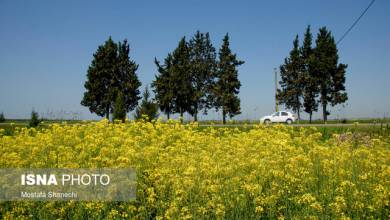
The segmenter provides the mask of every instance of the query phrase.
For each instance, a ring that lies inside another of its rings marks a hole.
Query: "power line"
[[[372,5],[375,1],[376,0],[372,0],[368,6],[366,8],[361,14],[350,27],[344,34],[337,42],[336,44],[339,44],[346,36],[354,27],[364,15]]]

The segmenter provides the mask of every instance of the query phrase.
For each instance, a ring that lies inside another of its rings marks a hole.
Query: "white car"
[[[284,111],[279,111],[277,112],[276,112],[271,115],[262,117],[260,120],[260,123],[268,124],[273,123],[285,123],[289,124],[293,123],[296,119],[294,115],[290,112]]]

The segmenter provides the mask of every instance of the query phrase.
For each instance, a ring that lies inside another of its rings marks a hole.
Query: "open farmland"
[[[150,123],[146,122],[112,123],[104,120],[100,122],[82,123],[69,125],[52,124],[37,130],[33,128],[16,128],[12,136],[4,135],[4,130],[0,130],[0,167],[41,168],[49,167],[64,168],[94,168],[98,167],[119,168],[135,167],[137,171],[137,197],[135,201],[121,202],[0,202],[0,218],[9,219],[21,218],[32,219],[82,218],[99,219],[115,219],[128,218],[147,219],[151,218],[164,219],[208,219],[213,218],[246,219],[275,218],[279,217],[292,218],[314,217],[323,218],[390,218],[390,145],[388,137],[379,136],[359,135],[349,132],[339,134],[333,133],[325,140],[319,128],[283,126],[255,126],[251,129],[205,127],[200,130],[197,124],[182,125],[175,121]]]

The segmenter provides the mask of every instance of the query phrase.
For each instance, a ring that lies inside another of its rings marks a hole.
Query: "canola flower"
[[[182,125],[174,121],[163,123],[159,121],[149,122],[110,123],[105,120],[99,122],[69,125],[65,124],[54,124],[42,130],[22,128],[17,130],[13,136],[6,136],[0,131],[0,168],[45,168],[49,167],[64,168],[97,168],[102,167],[117,168],[134,167],[137,171],[137,200],[129,202],[0,202],[0,218],[5,219],[177,219],[222,219],[299,218],[326,218],[330,219],[349,218],[359,218],[390,219],[390,143],[380,139],[371,139],[358,142],[350,138],[350,134],[337,135],[326,141],[321,140],[321,134],[314,128],[301,128],[297,130],[287,126],[258,126],[247,131],[242,131],[236,128],[216,128],[210,127],[202,129],[196,124]]]

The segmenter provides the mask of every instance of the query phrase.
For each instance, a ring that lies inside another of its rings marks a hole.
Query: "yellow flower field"
[[[388,141],[380,138],[357,141],[346,134],[336,135],[327,141],[321,140],[321,134],[314,128],[301,128],[297,130],[289,126],[258,126],[245,132],[236,128],[201,128],[196,124],[182,125],[173,121],[166,123],[131,122],[124,124],[114,124],[104,121],[93,123],[82,123],[73,125],[55,124],[41,130],[22,128],[12,136],[4,136],[0,130],[0,168],[18,167],[25,168],[90,168],[101,167],[118,168],[135,167],[137,171],[137,200],[129,202],[0,202],[0,217],[4,219],[125,219],[129,218],[142,219],[209,219],[312,218],[373,218],[390,219],[390,147]]]

